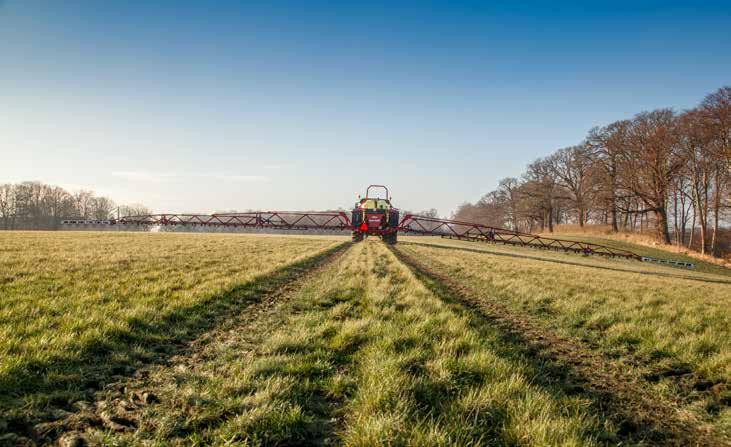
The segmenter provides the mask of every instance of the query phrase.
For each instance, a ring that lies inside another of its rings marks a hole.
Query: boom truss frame
[[[594,243],[554,238],[475,223],[405,214],[394,231],[417,235],[433,236],[477,242],[494,243],[601,256],[667,264],[684,267],[693,268],[693,264],[680,261],[661,260],[642,256],[631,251]],[[267,211],[259,212],[205,214],[162,214],[130,216],[102,221],[74,220],[66,220],[61,223],[68,225],[118,225],[141,226],[184,226],[260,228],[264,229],[289,230],[356,231],[347,213],[342,211],[308,212]]]
[[[207,215],[199,214],[162,214],[131,216],[126,216],[116,220],[110,220],[109,224],[140,226],[178,226],[233,227],[266,228],[288,230],[350,230],[352,226],[349,218],[345,212],[301,212],[270,211],[266,212],[224,213]],[[63,222],[72,225],[78,222],[73,220]],[[77,221],[83,224],[85,221]]]
[[[541,249],[546,249],[612,257],[620,257],[641,260],[641,256],[633,252],[604,245],[586,242],[553,238],[474,223],[410,215],[405,215],[399,226],[399,231],[416,234],[441,236],[445,238],[482,242],[502,243],[507,245],[524,246]]]

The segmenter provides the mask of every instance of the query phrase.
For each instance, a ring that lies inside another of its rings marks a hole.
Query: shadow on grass
[[[284,400],[287,405],[302,409],[304,417],[285,423],[272,423],[266,419],[278,417],[274,412],[250,428],[240,441],[249,440],[263,441],[263,445],[294,445],[309,446],[326,445],[337,437],[339,426],[336,417],[345,399],[353,393],[353,388],[342,389],[337,396],[332,393],[329,383],[335,379],[336,374],[341,374],[352,366],[354,357],[360,348],[367,340],[363,338],[335,348],[327,348],[337,334],[322,337],[320,346],[312,346],[291,357],[292,362],[285,365],[260,371],[257,377],[264,382],[277,378],[287,377],[295,380],[297,384],[286,396]]]
[[[342,384],[333,388],[337,376],[350,368],[360,347],[369,340],[365,333],[344,337],[341,332],[343,321],[324,327],[311,327],[307,338],[281,343],[275,347],[258,353],[251,365],[255,369],[251,377],[258,383],[244,393],[253,396],[265,391],[271,382],[281,381],[294,383],[291,388],[268,401],[265,407],[243,406],[233,411],[217,415],[209,420],[186,426],[175,433],[177,437],[184,438],[196,433],[207,433],[206,442],[214,443],[217,438],[225,438],[229,442],[257,445],[286,445],[309,446],[328,445],[337,437],[338,423],[336,417],[344,400],[352,391],[351,384]],[[334,291],[312,300],[299,301],[293,304],[291,314],[316,312],[323,313],[341,303],[361,300],[366,290],[358,288]],[[246,426],[226,427],[233,415],[249,421]],[[347,315],[351,318],[359,317],[360,311],[354,307]],[[287,328],[280,327],[279,333],[287,333]]]
[[[458,250],[468,252],[477,253],[514,258],[531,260],[568,265],[611,271],[673,278],[719,284],[731,284],[731,281],[719,280],[699,277],[690,275],[665,273],[661,272],[654,272],[626,269],[618,267],[612,267],[587,264],[565,260],[552,259],[536,256],[508,253],[472,248],[453,246],[446,246],[434,244],[415,242],[402,242],[399,244],[434,247],[433,248],[448,250]]]
[[[70,409],[73,402],[90,398],[92,394],[107,383],[117,381],[133,374],[137,367],[164,362],[179,351],[190,341],[212,329],[232,315],[246,311],[248,306],[276,293],[277,289],[302,277],[309,271],[347,247],[349,243],[343,243],[318,254],[280,268],[267,275],[260,276],[247,283],[235,285],[224,292],[207,298],[192,305],[176,309],[154,321],[135,319],[128,321],[128,329],[111,332],[102,340],[95,340],[83,347],[73,356],[60,356],[43,361],[27,362],[3,372],[0,376],[0,411],[5,415],[8,431],[31,433],[31,422],[44,419],[44,410],[48,408]]]
[[[654,414],[651,408],[647,408],[627,395],[626,390],[618,391],[613,388],[612,383],[596,383],[576,362],[569,355],[565,358],[544,350],[540,342],[522,334],[518,328],[509,328],[492,314],[453,289],[430,271],[397,250],[392,250],[399,260],[405,263],[422,283],[433,293],[460,314],[467,317],[471,327],[479,333],[488,336],[495,333],[496,324],[501,345],[493,346],[497,354],[513,362],[526,363],[529,368],[531,383],[542,388],[551,395],[577,395],[590,401],[591,412],[600,418],[600,431],[594,434],[601,443],[617,444],[668,445],[706,445],[704,440],[694,438],[695,432],[683,424],[667,426],[662,414]],[[426,407],[432,409],[433,404]]]

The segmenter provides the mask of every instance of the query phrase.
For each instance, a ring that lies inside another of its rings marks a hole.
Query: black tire
[[[363,241],[364,237],[363,233],[362,233],[358,231],[354,231],[353,233],[352,231],[352,242],[356,243],[359,242]]]
[[[396,244],[397,240],[397,235],[396,231],[391,233],[385,234],[383,236],[383,241],[388,244],[392,245]]]
[[[362,222],[362,211],[358,209],[354,209],[352,212],[351,217],[351,222],[353,226],[354,227],[358,227]]]
[[[391,209],[389,213],[389,227],[391,228],[395,228],[398,226],[399,222],[399,210],[395,210]]]

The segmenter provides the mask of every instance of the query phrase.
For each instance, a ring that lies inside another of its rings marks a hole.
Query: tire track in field
[[[237,312],[226,317],[210,330],[189,341],[177,344],[167,357],[138,370],[131,376],[122,378],[105,386],[103,390],[96,392],[96,402],[76,402],[76,411],[56,421],[44,423],[40,430],[36,427],[31,434],[35,442],[44,445],[88,445],[88,440],[83,432],[90,428],[104,429],[116,432],[132,432],[139,426],[139,415],[146,407],[158,403],[161,399],[153,392],[155,384],[148,380],[157,372],[192,369],[197,364],[211,359],[206,347],[218,343],[226,344],[239,333],[255,326],[275,311],[279,304],[287,302],[311,279],[341,258],[353,244],[346,242],[267,276],[249,294],[257,295],[252,299],[246,300]]]
[[[560,337],[524,315],[518,315],[486,296],[428,267],[409,255],[396,248],[392,248],[396,257],[414,271],[418,278],[439,296],[471,311],[483,320],[496,325],[504,332],[506,342],[515,347],[516,351],[524,354],[539,369],[548,370],[548,377],[537,376],[534,380],[561,386],[568,391],[590,396],[595,403],[595,409],[618,426],[618,434],[626,443],[647,445],[704,446],[730,445],[727,440],[718,439],[710,432],[699,427],[697,422],[688,415],[681,414],[672,404],[650,393],[642,380],[612,366],[599,355],[577,342]]]

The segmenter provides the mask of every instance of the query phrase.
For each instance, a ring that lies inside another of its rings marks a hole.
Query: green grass
[[[279,238],[255,236],[225,235],[103,233],[0,232],[0,410],[12,420],[32,420],[50,406],[66,406],[103,384],[112,375],[127,374],[136,366],[152,360],[174,343],[205,329],[215,317],[230,310],[232,299],[258,280],[334,246],[338,241],[325,238]]]
[[[22,433],[25,425],[53,419],[57,408],[72,410],[76,401],[107,400],[107,410],[134,421],[135,430],[114,433],[84,411],[79,413],[89,441],[107,445],[613,445],[663,442],[643,427],[628,430],[623,416],[598,395],[572,382],[552,363],[475,308],[467,306],[446,286],[411,270],[385,245],[374,239],[350,246],[346,253],[293,288],[291,282],[343,245],[343,237],[278,237],[242,235],[0,232],[0,430]],[[578,342],[666,402],[676,405],[689,418],[722,433],[729,428],[728,383],[731,372],[731,277],[721,272],[691,271],[630,261],[429,238],[406,238],[395,248],[471,289],[481,299],[498,301],[519,317],[532,318],[549,331]],[[132,391],[153,391],[160,402],[150,405],[129,405]],[[264,298],[284,289],[274,302]]]
[[[633,262],[481,244],[413,238],[411,244],[401,244],[399,248],[437,271],[446,274],[490,300],[506,306],[518,315],[528,315],[563,336],[579,340],[647,383],[657,392],[727,435],[731,429],[731,411],[728,406],[731,371],[731,285],[729,277]]]
[[[122,435],[96,431],[95,441],[120,445],[167,445],[171,444],[258,445],[342,444],[349,445],[589,445],[616,440],[616,426],[589,411],[593,404],[587,397],[565,395],[559,387],[542,384],[541,371],[518,347],[506,343],[498,332],[462,307],[444,301],[421,282],[380,242],[369,241],[353,246],[346,257],[313,280],[287,303],[283,303],[260,320],[206,346],[204,353],[205,362],[186,363],[186,367],[159,368],[143,386],[160,390],[161,403],[143,410],[139,430]]]

